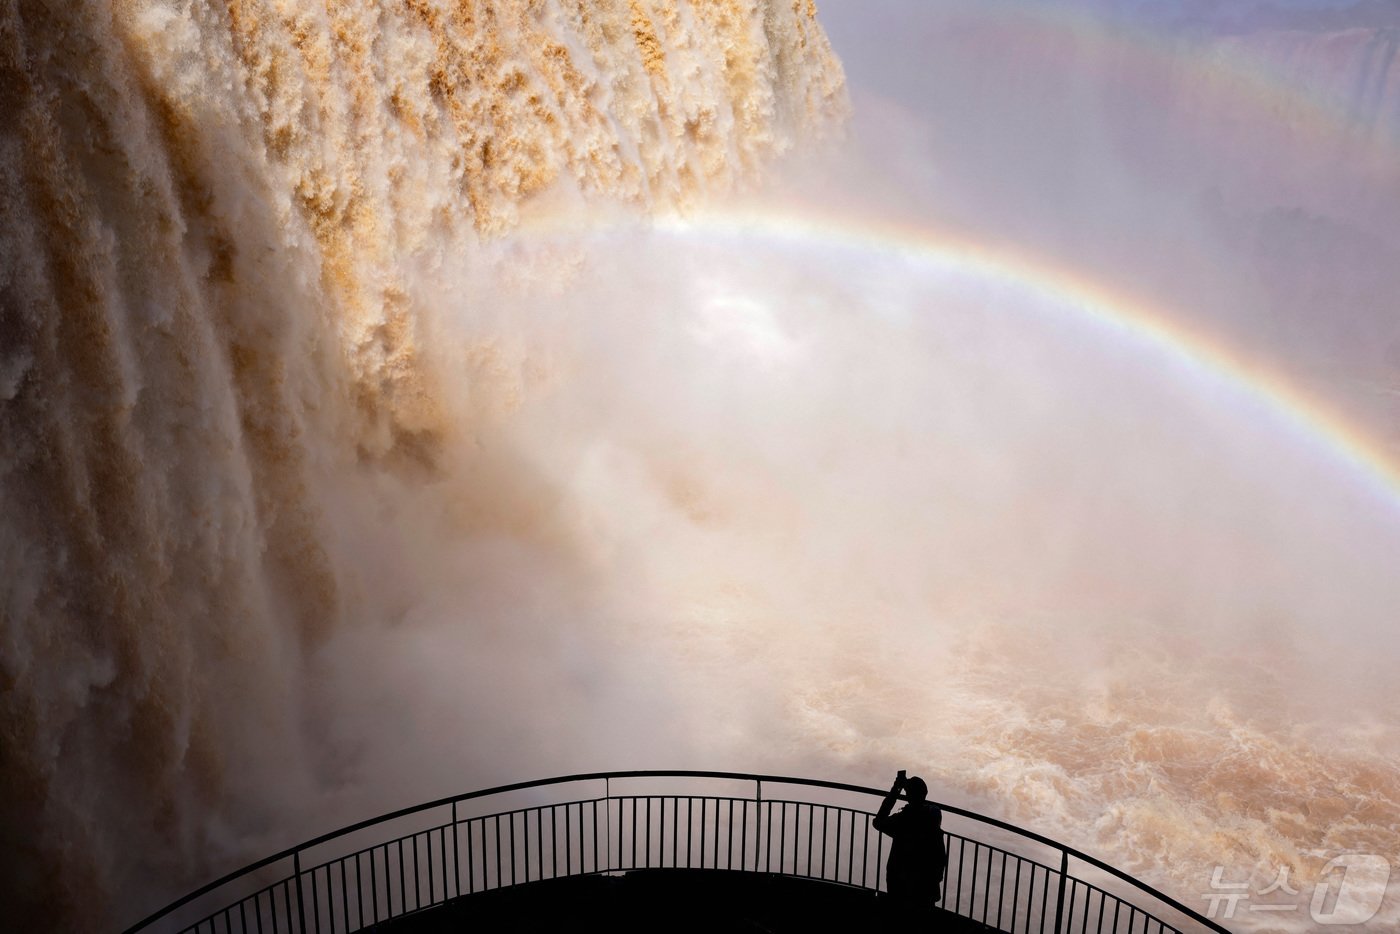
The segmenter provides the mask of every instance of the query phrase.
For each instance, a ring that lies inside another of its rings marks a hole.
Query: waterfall
[[[307,661],[338,631],[388,625],[373,581],[385,553],[343,536],[373,526],[391,491],[429,483],[454,468],[443,453],[470,431],[459,400],[491,392],[489,368],[466,381],[445,370],[430,346],[450,288],[481,243],[564,201],[642,213],[752,183],[778,155],[835,130],[845,110],[843,76],[808,2],[683,0],[281,3],[261,0],[55,4],[8,0],[0,14],[0,76],[6,124],[0,142],[0,567],[0,818],[9,851],[0,896],[9,922],[25,929],[106,927],[307,824],[307,801],[335,779],[306,752],[331,716],[314,699]],[[453,284],[452,314],[485,312]]]

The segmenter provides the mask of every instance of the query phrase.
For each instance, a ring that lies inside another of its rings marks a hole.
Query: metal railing
[[[590,773],[512,784],[433,801],[351,825],[259,861],[194,891],[125,931],[204,934],[347,934],[472,894],[573,876],[660,869],[741,871],[811,879],[869,890],[883,889],[886,838],[872,829],[870,804],[885,794],[879,789],[811,779],[708,771],[673,770]],[[942,805],[947,856],[941,907],[1010,934],[1175,934],[1194,929],[1226,932],[1219,924],[1091,856],[1024,829],[953,806]],[[682,786],[662,793],[666,782]]]

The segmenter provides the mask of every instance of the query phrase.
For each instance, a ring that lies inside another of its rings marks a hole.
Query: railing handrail
[[[471,800],[541,787],[586,782],[649,778],[701,778],[805,786],[883,797],[887,791],[872,787],[826,780],[768,774],[704,770],[631,770],[578,773],[513,783],[452,795],[369,818],[323,834],[246,865],[191,892],[126,929],[122,934],[135,934],[184,906],[238,879],[285,859],[295,859],[309,849],[362,830],[418,813]],[[1002,820],[977,813],[957,806],[934,802],[943,811],[1007,831],[1046,846],[1116,877],[1213,931],[1230,934],[1228,929],[1128,874],[1090,855],[1045,836]]]

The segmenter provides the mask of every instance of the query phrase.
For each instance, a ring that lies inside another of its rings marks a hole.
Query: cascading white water
[[[13,0],[0,11],[0,83],[4,88],[0,390],[4,592],[0,659],[5,916],[19,925],[87,928],[102,922],[116,892],[126,912],[249,853],[248,847],[325,818],[295,814],[335,776],[312,748],[334,714],[309,680],[310,661],[335,633],[388,626],[380,561],[393,544],[363,539],[405,486],[432,486],[448,467],[444,449],[475,429],[452,400],[492,393],[488,372],[470,384],[432,368],[429,342],[451,272],[485,235],[509,229],[543,192],[636,209],[685,204],[704,193],[754,179],[765,160],[834,128],[843,108],[842,76],[808,3],[214,3],[42,4]],[[452,311],[479,312],[468,282]]]

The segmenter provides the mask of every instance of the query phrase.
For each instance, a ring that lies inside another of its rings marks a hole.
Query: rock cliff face
[[[318,784],[296,754],[316,728],[304,690],[304,658],[356,613],[352,580],[370,574],[332,540],[338,491],[350,483],[432,476],[451,424],[423,345],[429,284],[461,264],[481,238],[510,228],[537,198],[559,195],[644,209],[678,205],[753,178],[769,159],[832,128],[845,109],[843,78],[808,0],[685,0],[280,3],[258,0],[54,4],[9,0],[0,7],[0,477],[0,819],[8,851],[0,898],[15,929],[111,927],[151,900],[239,857],[249,823],[276,823],[297,794]]]

